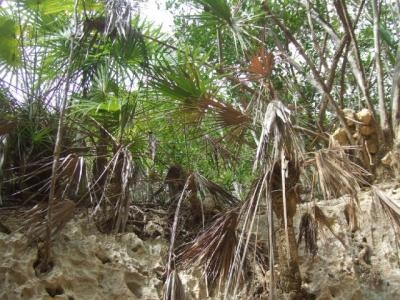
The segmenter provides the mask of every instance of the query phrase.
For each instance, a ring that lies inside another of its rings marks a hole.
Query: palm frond
[[[300,142],[293,128],[290,118],[290,111],[281,101],[273,100],[268,105],[262,120],[261,126],[262,128],[256,154],[254,165],[254,169],[259,166],[263,165],[268,161],[279,162],[280,157],[283,150],[286,156],[294,156],[290,157],[290,160],[297,163],[303,152]],[[270,154],[271,158],[267,156]]]
[[[16,39],[17,33],[17,24],[15,20],[11,17],[6,15],[0,15],[0,34],[2,37],[2,42],[0,46],[0,66],[5,63],[7,67],[16,67],[20,65],[21,61],[21,52],[18,46],[18,40]]]
[[[21,217],[23,221],[22,228],[28,238],[29,242],[43,241],[46,239],[47,222],[48,207],[47,203],[42,203],[36,205],[31,209],[23,213]],[[67,200],[58,201],[53,204],[52,211],[52,216],[51,223],[49,226],[51,230],[51,236],[52,238],[63,229],[67,222],[73,218],[76,205],[73,201],[66,199]]]
[[[166,97],[174,100],[179,106],[180,111],[178,117],[183,118],[189,122],[197,122],[201,121],[210,105],[216,93],[212,78],[204,67],[209,56],[196,52],[196,50],[183,49],[179,54],[178,58],[162,57],[158,65],[154,67],[151,77],[151,82],[156,92]],[[196,54],[196,59],[193,58]]]
[[[135,164],[130,151],[126,146],[120,146],[109,162],[106,164],[104,172],[104,185],[102,188],[100,199],[97,200],[96,206],[92,214],[93,215],[101,214],[100,220],[100,226],[102,231],[124,232],[129,216],[129,206],[132,200],[131,197],[131,191],[133,187],[137,182],[140,175],[140,168]],[[96,193],[97,182],[96,181],[90,189],[90,191]]]
[[[314,256],[317,254],[318,248],[317,244],[318,232],[318,224],[311,214],[309,213],[304,213],[301,218],[301,220],[299,226],[299,231],[297,244],[299,245],[302,242],[303,236],[304,238],[306,248],[311,255]]]
[[[247,13],[242,10],[242,2],[237,3],[236,7],[234,6],[226,0],[196,0],[197,3],[203,6],[203,12],[197,15],[191,16],[191,18],[201,20],[201,25],[212,26],[216,28],[221,28],[227,31],[233,38],[237,53],[239,53],[238,47],[239,45],[242,51],[243,52],[249,48],[251,38],[253,40],[259,41],[251,32],[251,28],[254,27],[261,14]]]
[[[204,266],[205,274],[208,283],[210,287],[214,287],[218,283],[218,279],[225,280],[231,271],[238,268],[234,265],[235,249],[237,245],[236,230],[238,223],[238,211],[236,208],[217,217],[213,223],[195,239],[193,243],[188,245],[178,256],[178,263],[182,264],[183,267],[188,267],[191,265],[200,265]]]
[[[194,179],[198,188],[201,193],[208,193],[213,196],[216,201],[217,201],[220,208],[229,208],[238,204],[239,204],[240,200],[238,199],[221,186],[209,180],[200,174],[198,173],[194,173]]]
[[[360,166],[350,160],[348,156],[344,152],[342,148],[337,148],[335,149],[322,149],[315,153],[315,162],[319,180],[319,184],[324,197],[324,199],[337,198],[346,194],[355,195],[360,188],[360,185],[367,184],[366,177],[372,175]]]

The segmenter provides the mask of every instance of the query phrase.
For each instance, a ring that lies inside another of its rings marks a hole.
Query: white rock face
[[[37,250],[26,246],[26,239],[22,234],[16,233],[9,235],[0,233],[0,251],[2,258],[0,265],[0,299],[63,299],[161,299],[162,283],[157,277],[163,272],[164,264],[162,260],[165,255],[166,243],[161,240],[153,240],[145,243],[133,233],[110,235],[101,234],[93,228],[89,228],[85,219],[71,221],[55,241],[53,247],[54,267],[52,271],[47,274],[37,277],[33,267],[37,254]]]
[[[302,278],[306,289],[316,295],[318,299],[400,299],[400,254],[394,231],[394,224],[389,223],[389,217],[384,214],[380,204],[373,199],[372,191],[368,190],[358,194],[360,205],[357,216],[360,229],[352,234],[345,220],[343,210],[347,201],[346,197],[324,202],[319,202],[318,205],[328,217],[334,220],[333,228],[336,234],[345,239],[346,249],[327,229],[320,231],[318,243],[319,250],[317,256],[313,259],[304,252],[304,245],[300,245],[300,253],[303,260],[301,267]],[[359,246],[365,237],[372,251],[371,266],[367,268],[361,267],[354,262],[360,251]],[[387,195],[397,202],[400,207],[400,192],[399,185],[392,184],[380,185]],[[311,205],[301,205],[300,214],[308,210]]]
[[[83,216],[70,221],[54,242],[53,247],[54,269],[46,275],[36,276],[33,266],[37,258],[37,248],[27,246],[26,238],[20,233],[5,234],[0,232],[0,299],[138,299],[151,300],[161,299],[163,286],[161,278],[165,267],[168,248],[168,243],[162,236],[142,240],[134,233],[112,235],[102,234]],[[321,300],[330,299],[400,299],[400,265],[399,242],[395,237],[393,226],[377,204],[372,199],[372,192],[368,190],[359,194],[360,206],[358,216],[359,230],[352,235],[344,218],[343,209],[347,202],[345,198],[318,203],[325,214],[333,221],[332,228],[346,243],[346,249],[326,228],[319,232],[318,254],[313,258],[305,252],[303,243],[299,248],[303,286],[308,291]],[[221,297],[207,298],[204,280],[199,270],[186,270],[179,273],[188,300],[195,299],[218,299]],[[359,267],[353,262],[357,256],[362,238],[366,238],[372,250],[371,266],[367,270]],[[389,196],[400,204],[400,188],[393,183],[380,186]],[[296,225],[298,224],[301,214],[309,210],[313,204],[301,204],[298,208]]]

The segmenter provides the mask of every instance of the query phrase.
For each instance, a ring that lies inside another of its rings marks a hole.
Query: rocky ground
[[[163,276],[168,248],[168,243],[161,232],[149,235],[148,232],[161,231],[162,226],[154,221],[148,223],[144,229],[146,234],[127,233],[114,235],[100,233],[82,213],[71,220],[57,238],[53,246],[53,256],[54,268],[50,273],[37,276],[33,267],[37,258],[37,248],[28,246],[24,234],[15,231],[18,227],[18,220],[11,216],[8,210],[1,210],[1,222],[11,229],[11,234],[0,232],[0,299],[158,299],[162,298]],[[300,244],[301,270],[305,290],[319,299],[400,299],[400,270],[399,243],[395,236],[395,227],[383,213],[379,203],[374,201],[371,189],[365,189],[358,194],[360,204],[357,223],[359,228],[353,235],[342,213],[347,202],[346,197],[317,203],[331,221],[331,226],[337,238],[326,227],[320,230],[318,244],[318,254],[313,257],[304,251],[304,246]],[[186,293],[187,299],[206,299],[204,284],[198,271],[189,270],[180,274]],[[400,205],[400,184],[392,182],[378,185],[385,193]],[[367,244],[372,253],[370,264],[357,263],[360,252]],[[310,210],[312,204],[306,203],[300,206],[297,216]],[[340,243],[338,236],[345,244]]]

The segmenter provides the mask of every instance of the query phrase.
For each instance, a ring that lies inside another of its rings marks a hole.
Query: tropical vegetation
[[[165,276],[165,299],[184,299],[184,288],[179,279],[179,271],[186,266],[202,265],[210,291],[217,290],[228,298],[237,297],[257,268],[264,272],[263,290],[271,299],[283,294],[294,300],[304,296],[299,268],[297,244],[304,238],[311,255],[316,253],[317,225],[330,226],[322,210],[316,205],[301,218],[300,235],[296,238],[294,220],[297,204],[308,199],[324,200],[350,194],[349,208],[353,222],[357,204],[356,194],[360,186],[371,184],[383,172],[398,177],[400,148],[400,88],[399,7],[392,1],[381,0],[339,1],[309,1],[169,0],[164,3],[174,17],[174,27],[167,33],[141,15],[142,1],[116,0],[27,0],[2,1],[0,9],[0,147],[1,205],[17,205],[25,208],[23,229],[31,242],[39,244],[42,251],[35,268],[39,274],[51,271],[51,244],[56,241],[56,235],[81,207],[89,208],[90,218],[103,233],[125,232],[133,216],[132,207],[154,206],[168,210],[170,247]]]

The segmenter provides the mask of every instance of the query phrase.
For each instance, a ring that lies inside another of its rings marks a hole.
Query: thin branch
[[[351,42],[353,46],[353,51],[355,62],[355,68],[353,68],[353,72],[360,87],[362,93],[365,98],[367,105],[368,109],[369,109],[373,112],[374,110],[372,102],[369,94],[365,71],[361,60],[360,53],[356,37],[354,31],[354,27],[351,22],[350,17],[346,5],[343,1],[339,0],[335,0],[334,2],[338,15],[342,22],[345,32],[350,35]],[[364,6],[365,0],[360,3],[359,14],[360,14]]]
[[[74,38],[76,34],[71,34],[70,39],[70,51],[68,59],[68,63],[69,69],[68,69],[66,81],[61,105],[56,138],[53,155],[52,169],[52,173],[50,185],[50,189],[48,203],[47,223],[46,238],[45,252],[44,261],[45,266],[49,266],[49,262],[51,247],[51,233],[52,229],[51,227],[52,211],[54,203],[55,192],[56,188],[57,172],[61,150],[62,140],[63,136],[64,122],[65,112],[67,105],[68,94],[70,83],[70,77],[72,73],[72,63],[74,51],[75,49]],[[78,0],[75,0],[74,9],[75,33],[78,31],[78,22],[77,18]]]
[[[293,35],[285,25],[271,12],[266,2],[264,2],[264,8],[269,15],[277,26],[282,30],[286,37],[296,48],[299,53],[304,59],[311,70],[313,76],[316,83],[316,87],[326,96],[330,104],[333,108],[340,122],[344,129],[349,140],[352,144],[356,144],[355,143],[353,136],[348,126],[344,115],[342,111],[337,104],[333,98],[328,87],[324,82],[320,74],[317,70],[312,60],[306,53],[302,46]]]

